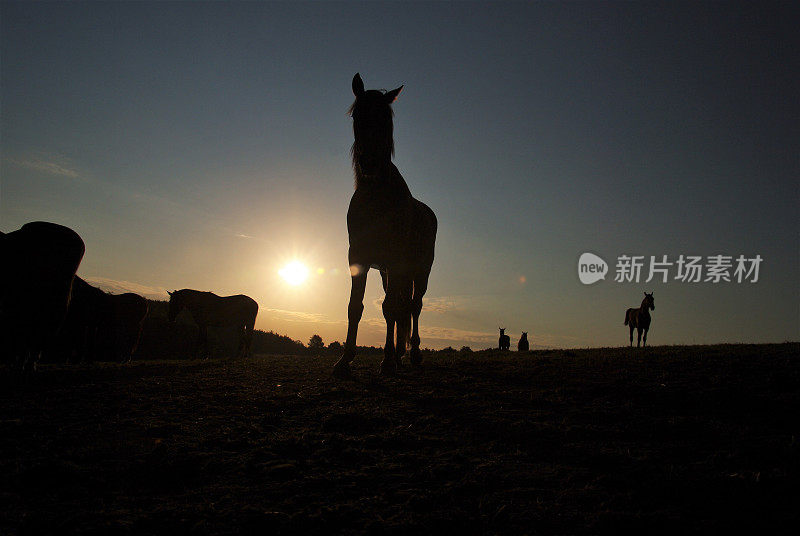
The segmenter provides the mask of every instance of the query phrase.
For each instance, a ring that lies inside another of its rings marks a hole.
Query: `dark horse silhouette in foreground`
[[[626,312],[624,325],[628,325],[630,329],[630,346],[632,346],[634,329],[638,330],[638,337],[637,346],[646,346],[647,333],[651,322],[651,317],[648,310],[655,310],[654,303],[653,293],[647,294],[645,291],[645,296],[639,308],[629,308]]]
[[[255,320],[258,310],[258,304],[251,298],[245,295],[238,295],[221,297],[213,293],[187,289],[170,292],[168,319],[173,323],[178,315],[185,307],[199,327],[199,336],[196,348],[195,355],[199,355],[202,348],[204,357],[208,357],[209,353],[208,336],[208,327],[235,327],[239,333],[239,346],[237,352],[238,357],[249,357]]]
[[[355,177],[355,191],[351,199],[347,215],[349,242],[348,256],[351,275],[351,292],[348,310],[348,329],[343,357],[335,364],[334,375],[345,377],[351,375],[350,362],[354,359],[358,326],[363,312],[363,301],[368,271],[371,267],[380,270],[385,296],[382,307],[386,323],[386,339],[380,373],[387,375],[395,374],[410,341],[410,361],[415,365],[421,363],[420,341],[418,321],[434,257],[437,220],[432,210],[412,196],[406,182],[391,160],[394,148],[391,104],[397,97],[403,86],[391,91],[365,90],[360,74],[355,74],[351,87],[356,98],[350,109],[355,139],[352,149],[352,159]]]
[[[510,346],[510,337],[505,334],[505,328],[499,328],[500,332],[498,343],[499,345],[499,350],[509,350]]]
[[[7,234],[0,233],[0,328],[3,360],[8,361],[25,372],[33,371],[44,348],[50,345],[55,334],[59,331],[68,309],[74,276],[85,252],[84,242],[76,232],[66,227],[48,222],[33,222],[24,225],[21,229]]]

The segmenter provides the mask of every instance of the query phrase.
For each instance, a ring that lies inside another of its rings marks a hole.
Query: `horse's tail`
[[[631,310],[626,310],[624,322],[624,325],[628,325],[629,319],[629,311]]]

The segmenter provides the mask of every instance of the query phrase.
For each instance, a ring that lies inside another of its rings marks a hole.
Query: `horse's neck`
[[[646,301],[643,301],[639,309],[641,314],[643,314],[649,316],[649,309],[648,305]]]
[[[399,198],[411,197],[411,193],[406,182],[394,164],[390,160],[376,167],[369,170],[370,172],[366,173],[363,168],[358,168],[357,172],[356,189],[382,195],[389,196],[396,199]]]

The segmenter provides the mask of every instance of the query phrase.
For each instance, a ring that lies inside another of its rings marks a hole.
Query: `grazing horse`
[[[645,291],[645,296],[639,308],[631,308],[627,309],[625,317],[624,325],[628,325],[630,329],[630,346],[632,346],[634,329],[637,329],[638,335],[637,347],[642,346],[646,346],[647,333],[651,322],[651,317],[648,310],[655,310],[654,303],[653,293],[647,294]]]
[[[499,339],[499,350],[509,350],[510,346],[510,337],[505,334],[505,328],[499,328],[500,332]]]
[[[0,233],[0,325],[2,345],[0,352],[5,360],[10,361],[24,372],[33,372],[42,352],[61,327],[69,306],[73,279],[85,251],[84,242],[76,232],[64,226],[46,222],[32,222],[8,234]]]
[[[64,325],[63,336],[65,356],[68,362],[74,356],[83,361],[90,362],[110,354],[121,362],[129,362],[139,340],[144,318],[148,310],[147,299],[133,293],[115,295],[109,294],[90,284],[76,275],[73,282],[71,301]]]
[[[375,267],[380,271],[385,297],[382,307],[386,325],[386,339],[381,367],[382,375],[395,374],[410,341],[410,360],[413,365],[421,363],[420,341],[418,321],[433,261],[437,224],[436,216],[430,208],[412,196],[404,179],[391,160],[394,151],[391,103],[395,101],[403,86],[388,92],[365,89],[360,75],[356,74],[351,82],[355,100],[349,111],[353,120],[354,142],[351,153],[355,179],[355,189],[347,214],[349,245],[348,257],[351,275],[351,291],[348,309],[348,329],[343,355],[334,368],[334,376],[350,377],[350,363],[355,355],[357,332],[363,309],[363,302],[368,270]]]
[[[518,351],[521,352],[525,352],[529,351],[529,342],[527,336],[527,332],[523,332],[520,339],[518,343]]]
[[[147,301],[144,297],[134,293],[125,293],[118,295],[109,295],[113,321],[113,326],[111,334],[113,342],[116,359],[124,363],[130,362],[139,342],[145,319],[149,309]]]
[[[208,335],[208,327],[235,327],[239,333],[239,346],[237,352],[238,357],[249,357],[255,320],[258,310],[258,304],[251,298],[245,295],[238,295],[221,297],[213,293],[187,289],[183,289],[168,293],[170,297],[169,303],[168,320],[173,323],[178,315],[185,307],[199,327],[199,336],[195,354],[199,355],[202,348],[206,358],[209,354]]]

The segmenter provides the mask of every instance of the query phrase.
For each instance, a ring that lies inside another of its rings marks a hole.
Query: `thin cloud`
[[[70,178],[79,178],[79,173],[75,170],[50,160],[42,159],[28,159],[24,160],[14,159],[9,159],[8,162],[19,167],[47,173],[53,175],[62,176]]]
[[[168,298],[167,290],[162,287],[156,287],[139,284],[134,282],[117,280],[95,276],[84,277],[85,280],[104,290],[113,294],[119,294],[132,292],[151,299],[163,300]]]
[[[497,335],[493,332],[474,331],[451,328],[428,326],[423,326],[420,326],[420,337],[425,338],[440,339],[444,340],[486,344],[492,343],[497,339]]]
[[[322,314],[318,313],[312,313],[300,311],[292,311],[269,308],[259,310],[265,313],[271,313],[273,317],[284,320],[300,322],[338,324],[343,321],[334,321],[329,319]]]
[[[424,312],[440,314],[459,309],[454,298],[452,297],[439,297],[429,298],[425,297],[423,300],[423,308]]]

